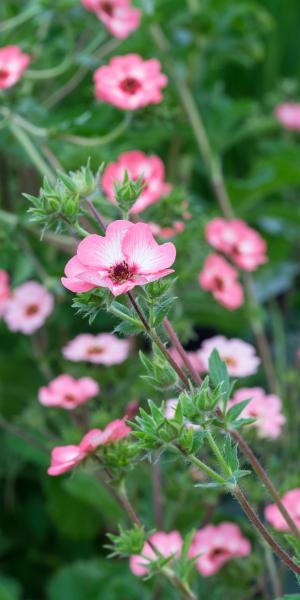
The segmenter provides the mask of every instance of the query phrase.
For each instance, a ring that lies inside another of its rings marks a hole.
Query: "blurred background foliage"
[[[21,83],[0,95],[1,104],[42,130],[37,137],[28,130],[33,146],[39,145],[50,164],[74,171],[90,158],[95,171],[101,162],[113,160],[122,152],[133,148],[160,155],[166,165],[166,179],[175,186],[170,198],[142,214],[145,219],[168,225],[177,217],[181,201],[187,198],[193,216],[176,240],[178,258],[176,263],[178,300],[173,315],[178,330],[189,349],[198,348],[202,339],[217,333],[253,341],[246,311],[227,312],[198,287],[197,276],[208,250],[203,237],[204,224],[219,212],[208,182],[206,172],[171,78],[162,103],[127,116],[113,107],[94,100],[92,73],[112,55],[138,51],[144,58],[159,57],[167,74],[169,61],[174,62],[179,75],[187,81],[202,112],[214,150],[222,157],[227,185],[237,215],[259,230],[267,241],[269,261],[255,276],[255,290],[266,309],[263,316],[267,331],[273,342],[273,354],[290,433],[277,442],[253,441],[281,492],[300,484],[294,462],[297,449],[299,417],[297,407],[300,382],[293,363],[299,336],[299,319],[300,173],[300,149],[298,135],[282,130],[272,114],[275,106],[283,100],[299,101],[299,32],[300,6],[298,0],[185,0],[135,0],[143,11],[142,26],[123,43],[109,37],[102,24],[76,0],[2,0],[0,8],[0,45],[17,44],[34,57]],[[42,179],[11,132],[2,121],[0,132],[1,171],[0,176],[0,266],[10,271],[13,287],[30,278],[43,279],[57,294],[56,307],[45,328],[32,337],[9,333],[1,321],[0,369],[1,437],[0,476],[1,480],[0,551],[3,574],[0,578],[0,600],[104,600],[154,598],[157,583],[142,583],[128,571],[126,561],[107,561],[104,546],[107,531],[115,531],[117,521],[123,520],[120,509],[88,472],[52,481],[46,475],[50,449],[56,441],[74,442],[81,434],[66,414],[39,406],[36,393],[48,375],[65,371],[77,376],[89,374],[101,383],[101,399],[88,402],[93,426],[100,426],[124,413],[127,403],[134,400],[144,404],[151,392],[139,377],[143,369],[134,357],[117,367],[108,368],[69,363],[62,358],[61,347],[89,325],[70,309],[71,297],[58,283],[65,265],[69,241],[60,237],[55,246],[39,239],[39,233],[28,224],[27,203],[21,192],[36,193]],[[192,476],[170,460],[162,464],[166,530],[177,528],[184,532],[212,518],[217,522],[235,516],[257,551],[248,560],[232,562],[213,578],[197,580],[199,598],[244,600],[255,585],[253,598],[263,598],[261,584],[264,550],[230,501],[211,491],[194,490]],[[150,467],[142,464],[130,479],[130,494],[150,529],[154,525]],[[167,57],[156,47],[150,28],[160,23],[171,45]],[[96,318],[90,331],[110,331],[115,322],[105,314]],[[259,508],[263,507],[263,490],[248,483],[248,492]],[[13,29],[8,21],[24,11],[30,16]],[[176,598],[176,593],[159,582],[161,598]],[[261,372],[242,384],[265,385]],[[47,273],[36,272],[35,253]],[[293,591],[293,581],[285,575],[286,591]],[[78,136],[92,140],[78,143],[67,136]],[[112,212],[103,199],[103,210]],[[135,340],[137,347],[145,341]]]

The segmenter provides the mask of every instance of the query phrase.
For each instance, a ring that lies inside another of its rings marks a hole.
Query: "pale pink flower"
[[[160,71],[161,67],[160,62],[156,59],[143,60],[138,54],[130,54],[126,55],[113,57],[110,61],[108,66],[102,66],[96,70],[94,74],[95,88],[95,94],[96,98],[103,101],[125,110],[134,110],[152,104],[159,104],[162,100],[162,96],[161,89],[167,85],[167,77]]]
[[[120,39],[124,39],[128,37],[131,32],[137,29],[140,23],[141,14],[139,9],[133,8],[131,5],[130,0],[81,0],[83,5],[89,10],[96,13],[97,17],[101,20],[111,34]]]
[[[130,342],[124,339],[120,339],[115,335],[108,333],[94,335],[92,334],[80,334],[70,341],[63,349],[63,354],[66,359],[76,362],[79,361],[87,361],[92,363],[101,364],[108,366],[121,363],[128,357],[130,349]]]
[[[70,470],[75,466],[84,460],[90,455],[94,453],[99,447],[118,441],[126,437],[131,432],[131,427],[127,426],[123,419],[118,419],[108,424],[104,430],[96,429],[90,430],[82,439],[79,445],[72,445],[57,447],[52,450],[51,457],[51,464],[48,470],[48,475],[56,476]]]
[[[0,272],[0,317],[2,316],[4,312],[5,306],[10,297],[9,275],[6,271],[1,269]]]
[[[255,374],[260,363],[260,359],[257,357],[255,349],[253,346],[239,339],[228,339],[220,335],[211,338],[203,342],[201,348],[198,352],[198,356],[202,363],[205,371],[208,371],[209,358],[213,350],[216,349],[219,353],[222,360],[226,362],[229,374],[235,377],[244,377]]]
[[[25,334],[31,334],[42,326],[46,319],[52,311],[54,306],[54,299],[44,286],[34,281],[28,281],[14,289],[10,298],[6,303],[3,317],[8,328],[12,331],[20,331]]]
[[[182,537],[178,531],[173,531],[169,533],[159,531],[151,535],[149,539],[162,556],[166,558],[169,557],[179,557],[181,553],[183,542]],[[145,542],[141,555],[134,555],[130,557],[130,568],[134,575],[139,576],[143,576],[147,574],[149,570],[149,561],[154,561],[158,559],[158,556],[147,542]]]
[[[250,401],[243,411],[240,416],[242,418],[255,418],[256,422],[252,425],[258,429],[257,430],[260,437],[275,439],[280,435],[282,427],[286,420],[281,411],[282,409],[281,399],[276,394],[266,394],[262,388],[256,387],[258,388],[242,388],[236,391],[233,397],[228,404],[229,408],[234,405],[247,399],[251,399]]]
[[[135,202],[130,211],[133,214],[139,213],[152,204],[157,202],[161,197],[167,194],[171,191],[171,185],[164,181],[165,175],[164,164],[158,156],[154,155],[147,155],[138,150],[132,150],[121,154],[116,161],[109,164],[104,171],[101,182],[104,191],[108,198],[114,203],[116,202],[114,184],[123,182],[126,170],[131,180],[137,181],[139,177],[143,178],[144,187],[137,201]]]
[[[11,45],[12,46],[8,46],[0,48],[0,89],[9,88],[13,86],[21,77],[23,72],[28,66],[30,62],[30,56],[22,52],[19,47]]]
[[[289,491],[284,494],[281,500],[284,506],[289,514],[300,530],[300,488],[296,488]],[[265,517],[268,522],[278,531],[289,531],[289,527],[281,513],[275,504],[269,504],[265,509]]]
[[[283,103],[277,106],[275,110],[275,114],[277,118],[283,126],[287,129],[296,131],[300,131],[300,104],[294,103],[290,103],[286,102],[288,103]]]
[[[176,254],[175,246],[170,242],[160,245],[154,240],[151,230],[148,224],[140,223],[135,224],[124,220],[117,220],[109,225],[104,236],[93,234],[88,236],[79,243],[77,250],[77,256],[67,263],[65,272],[67,276],[62,278],[63,286],[72,291],[86,291],[86,285],[94,287],[106,287],[116,296],[125,293],[138,285],[143,285],[163,277],[174,271],[169,268],[175,260]],[[80,290],[80,280],[84,284]]]
[[[39,402],[43,405],[49,407],[60,407],[69,410],[74,409],[83,404],[91,398],[95,397],[99,392],[99,386],[96,381],[89,377],[83,377],[78,380],[67,374],[62,374],[50,382],[47,387],[41,387],[39,391]]]
[[[155,223],[148,223],[151,228],[153,234],[163,239],[168,239],[174,237],[179,234],[183,232],[185,228],[185,224],[181,221],[174,221],[171,226],[167,227],[162,227],[159,225]]]
[[[251,547],[250,543],[242,534],[238,525],[228,522],[224,522],[215,526],[210,524],[201,529],[196,532],[189,550],[189,559],[199,555],[196,561],[196,567],[202,576],[206,577],[214,574],[228,561],[235,558],[248,556],[251,552]]]
[[[266,251],[266,243],[256,231],[250,227],[243,221],[239,219],[226,220],[220,217],[218,217],[209,222],[205,229],[205,235],[207,242],[216,249],[225,253],[234,261],[237,266],[246,271],[254,271],[260,265],[267,262]]]
[[[242,305],[244,297],[243,293],[243,289],[239,282],[237,281],[238,275],[237,271],[222,257],[216,254],[210,254],[207,258],[199,275],[199,283],[202,288],[211,292],[216,300],[227,308],[231,310],[237,309]]]

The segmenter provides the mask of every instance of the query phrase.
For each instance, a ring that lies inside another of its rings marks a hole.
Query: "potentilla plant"
[[[98,475],[127,514],[131,523],[131,529],[120,528],[118,534],[111,534],[109,547],[113,556],[128,557],[131,571],[138,577],[152,577],[159,573],[167,578],[183,597],[191,600],[196,598],[192,589],[191,576],[197,569],[203,577],[210,577],[231,559],[248,556],[251,551],[251,543],[236,524],[224,522],[216,526],[210,524],[185,536],[178,531],[148,531],[148,524],[141,521],[127,494],[125,479],[140,461],[147,460],[153,465],[164,455],[202,474],[203,480],[195,484],[195,488],[218,489],[233,496],[263,541],[291,571],[300,576],[300,534],[294,509],[298,491],[291,491],[282,500],[262,466],[241,433],[256,427],[262,437],[277,437],[284,422],[280,400],[276,395],[265,396],[261,388],[247,388],[234,391],[235,383],[229,376],[241,377],[255,372],[260,362],[252,346],[242,341],[218,336],[206,341],[195,355],[185,351],[168,317],[176,301],[174,294],[176,249],[172,242],[158,244],[148,223],[129,221],[132,206],[136,206],[143,191],[142,177],[132,180],[125,169],[123,181],[116,181],[114,201],[119,208],[120,218],[107,224],[97,209],[96,189],[102,170],[94,177],[88,165],[77,173],[59,174],[54,185],[45,180],[39,197],[26,196],[32,203],[30,215],[43,224],[44,229],[65,229],[77,239],[77,252],[67,263],[61,280],[64,287],[76,294],[73,303],[74,308],[91,323],[100,311],[107,311],[119,320],[114,332],[93,337],[87,334],[80,340],[73,340],[64,351],[71,361],[89,356],[95,362],[104,362],[111,344],[116,344],[112,354],[117,362],[126,358],[129,340],[113,339],[116,334],[127,337],[144,334],[151,344],[152,353],[140,352],[144,381],[159,394],[171,398],[158,403],[149,399],[147,410],[141,408],[135,418],[123,417],[108,423],[104,429],[90,429],[78,443],[53,448],[48,475],[55,476],[85,465]],[[256,232],[239,220],[216,219],[206,229],[207,239],[214,248],[223,253],[237,266],[247,271],[252,270],[266,260],[265,245]],[[100,391],[91,379],[75,382],[65,374],[40,390],[40,402],[46,406],[56,406],[69,410],[83,403]],[[266,519],[277,529],[289,532],[288,542],[292,548],[292,554],[287,552],[261,520],[244,490],[243,479],[253,477],[254,470],[275,503],[266,508]],[[215,278],[220,277],[214,292],[226,306],[226,269],[216,270]],[[243,452],[251,469],[245,469],[239,457]],[[205,285],[205,272],[212,267],[207,263],[199,282]],[[207,372],[203,379],[199,372]],[[112,357],[105,364],[114,362]]]

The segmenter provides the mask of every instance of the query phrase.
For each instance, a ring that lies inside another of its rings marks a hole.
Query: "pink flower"
[[[162,100],[162,96],[161,89],[167,85],[167,77],[160,71],[161,65],[157,59],[152,59],[144,61],[138,54],[129,54],[112,58],[108,66],[102,66],[96,70],[94,75],[95,87],[95,94],[96,98],[125,110],[134,110],[152,104],[159,104]]]
[[[92,363],[101,364],[108,366],[121,363],[128,357],[130,349],[130,344],[128,340],[119,339],[117,336],[109,333],[105,333],[96,335],[88,334],[80,334],[68,343],[63,349],[63,354],[66,359],[76,362],[79,361],[87,361]]]
[[[172,225],[168,227],[162,227],[159,225],[155,223],[148,223],[151,228],[153,235],[155,235],[163,239],[168,239],[174,237],[179,234],[183,232],[185,228],[185,224],[181,221],[174,221]]]
[[[174,556],[179,557],[181,553],[183,542],[181,535],[178,531],[174,531],[167,533],[159,531],[151,535],[149,539],[162,556],[167,558]],[[147,574],[149,570],[148,562],[157,560],[157,555],[148,543],[147,541],[144,545],[141,555],[134,555],[130,557],[130,568],[134,575],[138,576],[142,576]]]
[[[21,77],[23,72],[28,66],[30,62],[30,56],[24,53],[16,46],[11,45],[6,47],[0,48],[0,89],[11,88]]]
[[[244,221],[238,219],[228,220],[221,218],[215,218],[207,224],[205,231],[205,236],[208,243],[218,250],[223,252],[229,256],[235,263],[240,268],[247,271],[254,271],[260,265],[267,262],[266,251],[266,243],[256,231],[248,226]]]
[[[99,392],[99,386],[96,381],[89,377],[84,377],[77,380],[67,374],[62,374],[50,382],[47,387],[41,387],[39,391],[39,400],[42,405],[52,407],[60,407],[69,410],[71,410],[83,404],[91,398],[96,396]]]
[[[282,427],[286,420],[281,411],[282,407],[281,401],[279,397],[273,394],[267,395],[262,388],[257,388],[242,388],[236,391],[233,397],[229,402],[228,406],[230,407],[247,399],[251,399],[250,401],[243,411],[240,416],[243,418],[256,418],[254,425],[257,429],[259,437],[275,439],[280,435]]]
[[[215,348],[219,353],[222,360],[226,362],[229,374],[235,377],[245,377],[256,373],[260,360],[256,355],[254,347],[240,339],[228,339],[220,335],[211,338],[203,342],[201,348],[198,352],[198,357],[202,362],[205,371],[208,371],[208,363],[210,355]]]
[[[131,427],[127,426],[123,419],[118,419],[108,424],[104,430],[96,429],[90,430],[82,439],[78,446],[72,445],[57,447],[52,450],[51,457],[51,464],[48,470],[48,475],[56,476],[70,470],[75,466],[84,460],[90,455],[94,453],[99,447],[118,441],[126,437],[131,432]]]
[[[12,331],[20,331],[25,334],[31,334],[42,326],[48,316],[52,312],[54,305],[54,299],[44,286],[34,281],[28,281],[15,289],[10,298],[6,303],[3,316],[8,328]]]
[[[280,122],[286,129],[298,131],[300,130],[300,104],[294,103],[283,103],[278,105],[275,110],[275,114],[277,118]]]
[[[131,7],[130,0],[81,0],[83,5],[90,11],[95,12],[98,17],[103,23],[111,34],[120,39],[124,39],[128,37],[131,32],[138,28],[140,21],[141,14],[139,9]]]
[[[3,270],[0,270],[0,317],[3,315],[6,304],[10,296],[9,277],[7,272]]]
[[[296,488],[285,493],[281,500],[283,504],[287,511],[294,521],[300,530],[300,488]],[[268,522],[278,531],[289,531],[289,527],[288,525],[275,504],[269,504],[265,509],[265,517]]]
[[[101,182],[104,192],[111,201],[115,204],[114,182],[122,183],[126,170],[131,179],[135,181],[140,177],[143,177],[144,188],[139,198],[132,207],[130,213],[135,214],[140,212],[150,205],[157,202],[161,197],[167,194],[171,191],[171,185],[164,182],[165,174],[164,164],[158,156],[154,155],[147,155],[138,150],[133,150],[120,155],[116,162],[109,164],[104,171]]]
[[[243,302],[243,287],[237,282],[238,275],[237,271],[222,257],[216,254],[210,254],[205,261],[203,268],[199,275],[199,282],[201,287],[206,290],[211,291],[215,299],[227,308],[233,310],[241,306]]]
[[[63,286],[72,291],[86,291],[86,285],[97,287],[108,287],[115,297],[124,293],[139,285],[145,285],[150,282],[161,278],[174,271],[169,268],[173,263],[176,256],[175,246],[171,242],[160,245],[154,240],[150,227],[143,223],[134,224],[124,220],[118,220],[108,226],[104,237],[94,234],[88,236],[81,241],[77,249],[77,256],[67,263],[65,272],[67,276],[62,278]],[[82,281],[82,288],[78,282]]]
[[[216,526],[212,525],[206,525],[203,529],[196,531],[195,535],[189,550],[189,559],[199,555],[195,563],[198,570],[204,577],[210,576],[216,573],[225,563],[234,558],[248,556],[251,551],[251,546],[248,540],[242,536],[239,526],[233,523],[227,522],[223,522]]]

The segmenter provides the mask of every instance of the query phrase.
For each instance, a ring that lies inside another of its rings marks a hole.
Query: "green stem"
[[[206,437],[210,446],[218,461],[224,472],[227,476],[231,477],[232,473],[232,471],[228,464],[226,462],[216,442],[210,431],[207,428],[206,433]]]
[[[10,30],[22,24],[37,14],[40,10],[38,6],[34,5],[32,5],[32,6],[22,12],[11,18],[6,20],[2,23],[0,25],[0,32],[2,33]]]
[[[215,471],[195,456],[193,455],[189,455],[191,456],[185,457],[193,464],[201,470],[217,483],[224,486],[227,486],[227,483],[225,479]],[[183,452],[182,453],[185,455]]]
[[[26,154],[31,160],[39,172],[44,176],[46,175],[51,182],[54,181],[54,174],[36,148],[32,142],[30,138],[24,130],[18,126],[12,123],[10,126],[10,130],[23,148]]]
[[[72,64],[72,60],[70,56],[67,56],[61,63],[53,67],[46,69],[37,70],[29,69],[26,72],[26,77],[36,80],[44,80],[56,77],[64,73]]]

